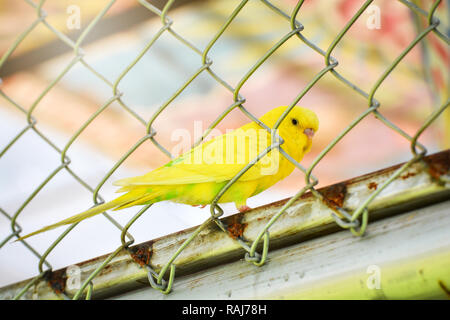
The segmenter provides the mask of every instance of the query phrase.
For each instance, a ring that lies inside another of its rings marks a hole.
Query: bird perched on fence
[[[112,201],[94,207],[88,210],[31,233],[18,239],[21,240],[66,224],[76,223],[110,209],[118,210],[136,205],[145,205],[167,200],[192,205],[206,205],[212,202],[221,190],[242,170],[260,154],[260,159],[252,166],[222,194],[218,202],[234,202],[241,213],[250,210],[246,203],[247,198],[256,195],[288,176],[293,171],[295,166],[279,152],[277,147],[270,148],[275,142],[277,135],[285,141],[281,146],[286,153],[299,163],[304,155],[310,150],[314,133],[318,130],[319,121],[315,113],[308,109],[296,106],[287,115],[278,127],[277,134],[273,135],[259,124],[251,122],[233,131],[215,138],[199,145],[163,166],[141,176],[123,179],[113,183],[122,187],[116,192],[127,192]],[[269,128],[274,128],[278,120],[286,110],[286,105],[272,109],[258,119]]]

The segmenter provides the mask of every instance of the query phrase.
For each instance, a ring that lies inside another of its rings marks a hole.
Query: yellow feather
[[[122,187],[117,191],[127,193],[107,203],[92,208],[86,211],[36,231],[18,239],[22,240],[36,234],[67,224],[78,222],[110,209],[118,210],[132,206],[152,203],[166,200],[193,205],[211,203],[223,186],[244,168],[253,159],[271,145],[272,139],[270,134],[253,121],[232,132],[215,138],[200,145],[165,165],[142,176],[123,179],[113,183]],[[224,193],[218,202],[234,202],[239,209],[246,208],[246,199],[261,192],[287,176],[294,170],[294,165],[274,149],[262,158],[250,168]],[[294,159],[300,162],[306,152],[310,151],[312,140],[307,133],[316,132],[319,124],[317,116],[310,110],[299,107],[294,107],[280,124],[278,132],[284,141],[281,147]],[[268,112],[259,119],[270,128],[274,127],[279,117],[283,114],[287,107],[283,105]]]

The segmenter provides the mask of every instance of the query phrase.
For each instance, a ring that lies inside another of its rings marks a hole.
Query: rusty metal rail
[[[271,250],[297,244],[343,230],[337,226],[333,217],[335,206],[353,210],[387,180],[391,178],[402,164],[316,190],[328,199],[327,204],[308,192],[294,202],[271,230]],[[214,222],[207,224],[192,242],[178,257],[174,262],[177,269],[177,277],[187,276],[199,271],[232,261],[245,265],[245,261],[238,261],[242,256],[244,250],[234,239],[253,241],[261,229],[289,199],[285,199],[271,204],[260,207],[243,214],[237,214],[221,219],[229,234],[222,232]],[[450,199],[450,184],[448,179],[450,172],[450,149],[426,157],[422,160],[410,166],[403,174],[392,181],[369,206],[370,220],[374,221],[397,215],[418,208]],[[132,246],[127,250],[123,249],[114,256],[92,280],[94,298],[107,298],[148,285],[146,265],[152,265],[157,272],[163,267],[167,260],[198,228],[190,228],[164,237]],[[81,283],[111,255],[105,255],[73,266],[50,272],[46,276],[29,287],[22,297],[26,299],[55,299],[73,296],[77,291],[71,271],[75,268],[79,270],[77,282]],[[0,299],[8,299],[13,297],[30,283],[30,279],[0,289]],[[370,229],[359,241],[363,242],[372,237]],[[270,273],[275,274],[280,273],[275,266]],[[177,291],[178,283],[173,290]],[[299,261],[303,259],[299,254]]]
[[[362,239],[353,236],[348,232],[342,231],[270,251],[270,263],[268,267],[255,269],[252,265],[236,261],[181,277],[176,281],[177,289],[163,299],[192,300],[208,298],[216,300],[243,299],[450,299],[450,238],[447,233],[450,228],[450,200],[370,223],[367,229],[368,236]],[[145,287],[117,295],[113,299],[162,299],[160,294],[151,288]]]

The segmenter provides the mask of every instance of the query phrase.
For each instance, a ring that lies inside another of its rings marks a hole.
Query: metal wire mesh
[[[314,168],[343,137],[369,115],[373,114],[381,124],[391,129],[410,143],[412,158],[398,169],[393,176],[380,186],[353,212],[347,212],[344,208],[334,207],[336,223],[343,228],[350,229],[352,233],[359,236],[363,234],[367,225],[369,212],[367,207],[385,188],[412,164],[421,160],[426,153],[426,148],[418,142],[418,138],[449,105],[448,99],[431,114],[412,137],[381,114],[380,102],[375,98],[378,89],[386,78],[418,43],[429,34],[433,33],[446,44],[450,42],[448,37],[437,29],[440,22],[434,15],[441,0],[434,1],[427,11],[407,0],[399,0],[416,14],[427,18],[428,24],[388,67],[367,93],[336,70],[339,63],[332,55],[333,51],[355,22],[374,0],[366,1],[338,34],[326,50],[320,48],[302,34],[305,27],[297,20],[304,1],[299,1],[292,12],[288,14],[267,0],[261,0],[260,3],[290,22],[290,30],[252,66],[235,87],[231,85],[214,72],[213,63],[208,54],[219,39],[249,1],[241,1],[219,30],[202,51],[172,28],[173,21],[169,18],[168,13],[174,0],[169,0],[161,11],[145,0],[136,0],[141,6],[160,17],[161,25],[159,30],[136,57],[122,72],[118,78],[111,81],[98,72],[85,61],[81,46],[85,38],[96,26],[116,1],[112,0],[98,14],[74,42],[47,22],[46,13],[42,8],[46,0],[35,3],[30,0],[23,0],[36,10],[36,19],[16,40],[0,60],[0,70],[11,54],[36,26],[43,25],[53,32],[62,42],[73,50],[73,58],[51,83],[41,93],[28,109],[20,105],[0,90],[0,95],[26,116],[26,123],[23,128],[0,152],[0,158],[28,131],[33,131],[44,141],[60,154],[60,163],[25,200],[16,212],[11,214],[0,208],[0,212],[10,221],[11,232],[0,244],[1,249],[11,238],[18,238],[22,231],[18,219],[22,211],[57,174],[64,170],[93,195],[93,206],[104,202],[100,192],[105,182],[140,145],[149,140],[162,152],[172,159],[171,153],[157,141],[157,133],[152,126],[157,117],[202,73],[209,73],[211,81],[215,81],[233,94],[233,101],[214,121],[194,145],[199,144],[233,109],[238,109],[252,121],[259,123],[262,127],[272,133],[272,144],[247,165],[230,181],[219,192],[211,204],[211,215],[177,250],[161,270],[157,273],[151,265],[147,265],[149,281],[152,287],[164,293],[170,292],[175,277],[176,259],[183,250],[200,232],[208,224],[214,222],[221,228],[223,232],[228,233],[226,226],[218,218],[222,216],[223,210],[218,204],[220,197],[252,166],[269,152],[276,149],[304,173],[306,185],[293,196],[264,227],[252,243],[240,238],[235,239],[247,251],[245,259],[258,266],[263,265],[267,258],[270,238],[269,229],[294,201],[308,191],[326,203],[327,199],[314,188],[320,182],[313,174]],[[367,102],[368,107],[341,132],[315,159],[309,167],[305,168],[289,156],[282,148],[284,141],[277,135],[275,130],[292,109],[327,72],[353,90],[355,95],[362,96]],[[316,74],[292,102],[273,128],[268,128],[244,107],[246,99],[240,93],[241,88],[261,65],[287,41],[292,38],[298,38],[298,45],[306,45],[324,58],[324,68]],[[149,120],[143,119],[122,100],[122,93],[118,89],[120,82],[160,37],[165,32],[198,55],[202,65],[191,76],[167,101],[162,104]],[[63,149],[58,148],[53,141],[39,130],[38,122],[33,116],[34,111],[44,97],[75,64],[81,64],[111,88],[111,96],[73,135]],[[67,154],[73,143],[95,118],[113,103],[117,102],[127,113],[146,128],[146,134],[133,145],[113,166],[97,185],[91,186],[70,168],[71,161]],[[123,249],[127,249],[135,242],[128,230],[151,205],[147,205],[138,211],[126,225],[122,226],[107,213],[103,213],[106,219],[121,231],[121,246],[107,257],[103,263],[84,281],[78,291],[72,298],[77,299],[85,295],[89,300],[94,289],[93,280],[100,271]],[[48,248],[44,253],[39,253],[26,240],[21,243],[40,259],[38,265],[39,274],[14,297],[18,300],[29,288],[51,271],[52,267],[46,258],[67,234],[73,230],[77,224],[73,224],[64,231]],[[258,254],[257,249],[262,240],[262,252]],[[58,293],[62,298],[69,299],[64,293]]]

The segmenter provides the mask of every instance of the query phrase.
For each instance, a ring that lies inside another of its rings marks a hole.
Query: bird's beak
[[[312,139],[314,135],[314,133],[315,133],[313,129],[309,128],[308,128],[304,130],[304,134],[310,139]]]

